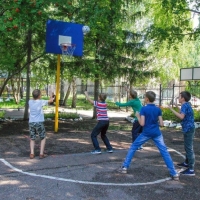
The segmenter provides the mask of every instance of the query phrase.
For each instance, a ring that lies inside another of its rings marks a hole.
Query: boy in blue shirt
[[[182,163],[176,164],[178,165],[176,166],[188,168],[183,171],[180,172],[180,174],[184,175],[193,176],[195,175],[194,168],[195,160],[195,156],[193,148],[193,141],[195,132],[194,119],[194,114],[190,103],[189,102],[191,98],[191,94],[190,93],[186,91],[182,91],[179,96],[179,103],[181,103],[181,108],[178,107],[177,103],[176,105],[179,109],[179,112],[177,112],[174,110],[173,110],[172,106],[168,106],[171,111],[180,119],[182,120],[181,123],[184,139],[184,146],[186,153],[186,158],[184,162]]]
[[[145,102],[148,104],[140,109],[140,114],[136,111],[136,115],[141,126],[143,126],[143,131],[131,145],[124,162],[123,163],[122,168],[121,166],[118,172],[123,173],[127,173],[127,170],[129,166],[137,148],[149,140],[152,139],[159,150],[161,155],[163,158],[173,180],[179,180],[179,176],[176,170],[175,169],[173,162],[165,144],[163,138],[162,134],[159,128],[159,122],[161,127],[162,125],[163,127],[163,122],[161,109],[154,104],[153,102],[155,101],[156,95],[153,91],[147,91],[145,95]]]

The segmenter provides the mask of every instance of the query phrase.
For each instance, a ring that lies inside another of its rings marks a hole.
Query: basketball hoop
[[[62,51],[62,61],[63,61],[67,60],[64,58],[71,58],[73,55],[74,51],[76,47],[76,45],[74,44],[66,43],[62,43],[61,42],[60,47]]]

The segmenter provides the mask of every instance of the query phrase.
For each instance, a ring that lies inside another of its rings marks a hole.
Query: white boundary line
[[[54,180],[69,182],[76,183],[86,184],[95,185],[112,186],[136,186],[147,185],[151,185],[160,183],[164,182],[168,180],[170,180],[172,179],[168,177],[168,178],[161,179],[154,181],[143,183],[110,183],[96,182],[84,181],[69,179],[62,178],[50,176],[45,175],[41,175],[33,173],[25,172],[24,171],[17,168],[12,165],[4,159],[0,159],[1,162],[15,171],[23,174],[31,176],[44,178]],[[177,151],[171,148],[168,148],[174,151],[178,154],[183,157],[185,157],[184,155]]]

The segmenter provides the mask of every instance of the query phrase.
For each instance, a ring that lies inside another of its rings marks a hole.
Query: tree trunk
[[[70,82],[65,96],[64,99],[63,105],[66,106],[67,101],[71,91],[71,84]]]
[[[97,74],[95,79],[94,86],[94,100],[97,101],[98,100],[99,90],[99,77]],[[93,113],[93,119],[96,119],[97,118],[97,114],[96,109],[94,106]]]
[[[76,80],[76,78],[73,78],[72,83],[72,92],[73,96],[72,97],[72,103],[71,108],[76,108],[77,94]]]
[[[28,111],[29,107],[28,103],[30,98],[30,83],[31,67],[31,61],[32,45],[32,32],[33,31],[29,30],[27,36],[27,49],[28,47],[27,56],[27,64],[28,62],[27,68],[27,72],[26,76],[27,74],[26,81],[26,101],[24,115],[24,120],[28,120],[29,116],[29,115]]]
[[[63,71],[63,67],[65,66],[61,65],[61,77],[60,75],[61,79],[60,84],[61,82],[60,87],[60,98],[59,103],[61,107],[64,103],[64,82]]]

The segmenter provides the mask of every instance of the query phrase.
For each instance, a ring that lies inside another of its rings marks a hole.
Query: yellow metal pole
[[[58,114],[59,100],[59,96],[60,80],[60,55],[58,55],[57,58],[57,74],[56,78],[57,76],[56,81],[56,100],[55,115],[55,132],[58,132]]]

